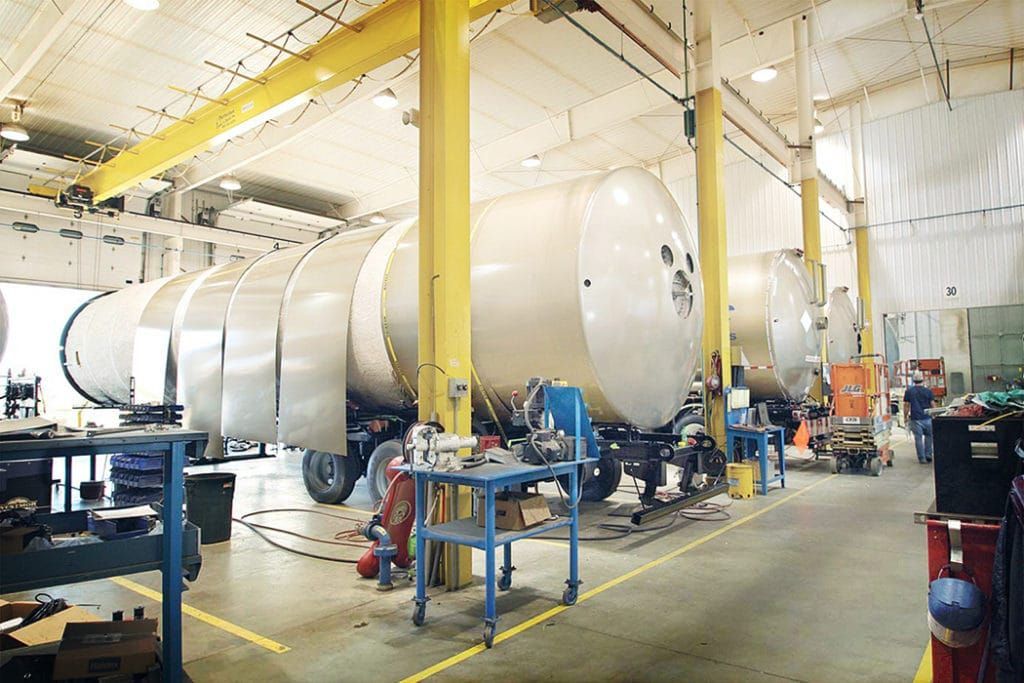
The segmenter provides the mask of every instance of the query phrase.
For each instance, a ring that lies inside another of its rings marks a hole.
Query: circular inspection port
[[[590,279],[585,279],[583,282],[584,286],[589,288],[591,285],[592,284]]]
[[[671,267],[674,263],[674,255],[671,248],[667,245],[662,245],[661,250],[661,257],[663,262],[667,267]]]
[[[671,293],[675,309],[678,315],[683,318],[689,317],[692,312],[693,308],[694,297],[692,283],[685,273],[681,270],[677,270],[674,274],[672,284],[672,291]]]
[[[693,258],[691,254],[687,253],[685,257],[686,264],[688,271],[692,274],[695,269],[694,262]]]

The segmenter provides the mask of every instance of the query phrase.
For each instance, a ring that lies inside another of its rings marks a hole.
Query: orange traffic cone
[[[793,440],[794,445],[801,451],[805,451],[809,445],[810,435],[806,420],[802,420]]]

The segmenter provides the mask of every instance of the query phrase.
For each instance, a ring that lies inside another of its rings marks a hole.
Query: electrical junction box
[[[464,398],[468,396],[469,392],[469,383],[468,379],[460,378],[448,378],[448,398]]]

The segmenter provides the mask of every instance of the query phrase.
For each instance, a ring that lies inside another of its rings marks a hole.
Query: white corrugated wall
[[[871,272],[876,333],[880,332],[883,313],[1024,303],[1024,208],[923,220],[927,217],[1024,203],[1024,92],[1012,91],[955,101],[951,113],[943,102],[863,125],[866,196],[871,245]]]

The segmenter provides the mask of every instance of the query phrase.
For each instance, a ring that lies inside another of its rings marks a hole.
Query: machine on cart
[[[831,469],[834,474],[854,470],[867,470],[874,476],[880,476],[884,465],[893,466],[893,457],[890,445],[891,417],[889,411],[890,395],[888,365],[880,354],[872,356],[856,356],[848,363],[835,363],[830,366],[833,391],[832,442]],[[878,362],[862,362],[875,357]]]

